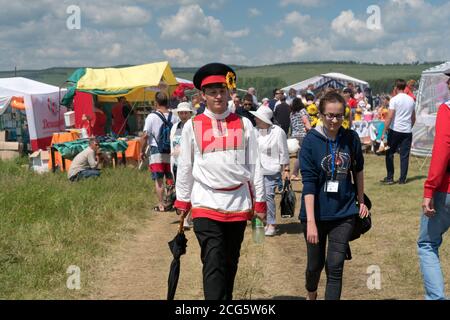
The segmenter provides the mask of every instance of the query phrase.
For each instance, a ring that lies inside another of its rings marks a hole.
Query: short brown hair
[[[160,91],[156,93],[155,98],[156,103],[160,106],[167,106],[168,104],[168,97],[166,93]]]
[[[399,90],[405,90],[406,86],[406,81],[403,79],[397,79],[395,82],[395,87]]]
[[[250,94],[246,94],[243,98],[242,100],[244,101],[248,101],[253,102],[253,96]]]
[[[322,114],[324,114],[326,104],[331,103],[341,103],[343,106],[345,112],[345,105],[346,103],[344,98],[338,93],[334,91],[332,91],[327,93],[320,99],[319,108],[319,112]]]

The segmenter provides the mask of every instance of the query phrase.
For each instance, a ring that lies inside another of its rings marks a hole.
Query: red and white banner
[[[58,104],[61,96],[59,92],[52,93],[33,95],[24,95],[25,101],[27,120],[29,129],[31,146],[33,151],[40,149],[45,149],[50,145],[53,133],[63,131],[65,130],[64,114],[67,110],[67,108]]]

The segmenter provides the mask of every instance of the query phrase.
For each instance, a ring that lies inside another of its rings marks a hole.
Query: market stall
[[[111,124],[114,114],[113,108],[118,102],[118,98],[123,97],[132,105],[130,115],[123,119],[126,123],[132,115],[137,118],[135,127],[141,129],[146,116],[151,110],[151,105],[154,101],[156,93],[160,91],[166,92],[170,96],[178,89],[179,83],[172,72],[168,61],[122,68],[107,68],[101,69],[81,68],[75,71],[68,79],[69,87],[67,93],[62,100],[62,104],[73,108],[75,120],[74,127],[79,130],[83,127],[83,122],[87,115],[95,123],[99,107],[105,113],[107,130],[100,137],[107,136],[109,140],[121,141],[126,144],[126,148],[120,143],[116,145],[106,145],[101,143],[102,150],[106,150],[111,147],[117,146],[121,148],[109,150],[115,158],[121,158],[123,162],[138,163],[140,156],[140,140],[137,136],[137,130],[126,131],[119,140],[117,132],[113,132]],[[60,146],[56,141],[52,146],[52,160],[65,171],[70,165],[70,158],[73,152],[81,151],[80,146],[84,146],[86,142],[78,143],[84,139],[78,139]],[[189,83],[185,82],[183,88],[189,87]]]
[[[0,78],[0,111],[3,111],[3,117],[7,115],[7,109],[13,109],[18,110],[26,115],[26,124],[32,150],[45,149],[49,146],[54,132],[64,130],[64,114],[67,110],[65,106],[60,106],[59,102],[62,96],[66,93],[66,89],[61,88],[21,77],[16,77],[12,78]]]

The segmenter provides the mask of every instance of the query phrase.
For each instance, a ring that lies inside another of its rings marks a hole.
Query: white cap
[[[181,111],[194,112],[192,108],[192,107],[191,103],[187,102],[182,102],[178,104],[177,108],[173,109],[172,112],[177,113]]]
[[[271,125],[273,124],[271,120],[273,116],[273,112],[272,111],[269,107],[265,106],[262,106],[258,108],[257,111],[250,111],[250,113],[264,122]]]

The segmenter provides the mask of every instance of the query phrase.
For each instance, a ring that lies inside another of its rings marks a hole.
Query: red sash
[[[244,150],[244,127],[242,119],[238,115],[231,113],[228,117],[222,120],[218,120],[212,119],[203,114],[194,117],[193,122],[193,127],[196,141],[200,151],[202,154],[211,152],[231,150]]]

